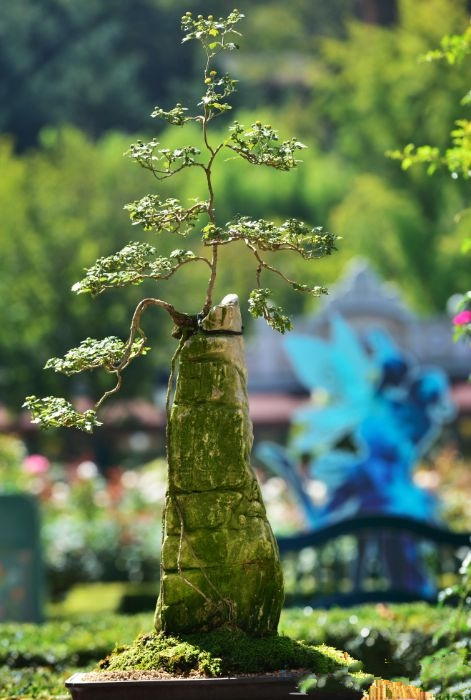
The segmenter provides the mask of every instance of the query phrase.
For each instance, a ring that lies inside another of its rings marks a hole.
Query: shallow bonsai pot
[[[77,673],[67,679],[66,685],[74,700],[273,700],[289,700],[290,696],[303,696],[303,693],[299,693],[295,678],[265,675],[233,678],[187,678],[144,680],[87,680],[88,673]],[[339,691],[310,690],[307,695],[320,700],[361,700],[363,692],[346,690]]]

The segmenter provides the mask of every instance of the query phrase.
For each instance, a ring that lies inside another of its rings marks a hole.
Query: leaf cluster
[[[229,97],[236,89],[237,80],[231,78],[227,73],[219,77],[215,70],[211,70],[208,76],[205,80],[206,92],[198,104],[209,110],[209,114],[211,118],[217,115],[232,109],[229,103],[224,101],[226,97]]]
[[[87,410],[82,413],[76,410],[70,402],[63,398],[50,396],[39,398],[32,396],[27,396],[23,406],[31,412],[31,419],[32,423],[39,424],[44,428],[72,427],[85,432],[89,433],[93,432],[93,428],[101,425],[94,410]]]
[[[281,307],[270,302],[270,298],[272,293],[270,288],[256,288],[250,294],[248,303],[249,305],[249,311],[254,318],[263,317],[271,327],[283,334],[292,329],[292,323],[290,319],[283,311]]]
[[[216,241],[220,243],[227,243],[242,239],[249,247],[253,245],[262,251],[277,251],[288,250],[298,253],[302,258],[309,260],[331,254],[335,250],[336,236],[320,227],[311,227],[302,221],[291,218],[279,225],[265,219],[255,220],[248,217],[240,216],[234,222],[230,222],[222,229],[215,231],[206,231],[203,235],[203,239],[207,245]]]
[[[144,230],[148,231],[178,233],[183,236],[189,235],[200,215],[209,211],[209,201],[198,201],[192,206],[188,208],[183,207],[177,198],[168,198],[162,202],[158,194],[149,194],[138,200],[126,205],[125,209],[129,211],[131,220],[134,225],[141,224]]]
[[[151,114],[151,116],[155,118],[159,118],[163,119],[172,125],[178,126],[182,126],[192,118],[185,115],[187,111],[188,113],[188,108],[182,106],[181,103],[177,103],[175,107],[170,110],[166,111],[161,108],[156,106]]]
[[[417,164],[427,164],[427,174],[432,175],[440,168],[444,167],[448,169],[454,179],[461,177],[467,181],[471,176],[471,120],[461,119],[455,122],[455,127],[451,130],[450,134],[453,145],[442,153],[438,147],[429,145],[417,146],[411,143],[402,150],[388,151],[387,155],[393,159],[401,161],[401,166],[404,171]]]
[[[87,270],[84,278],[72,286],[72,290],[78,294],[84,293],[99,294],[107,289],[132,285],[138,285],[146,279],[161,280],[169,279],[184,263],[200,259],[190,251],[179,249],[173,250],[169,257],[158,256],[155,248],[145,243],[131,242],[122,249],[109,257],[99,258],[94,265]]]
[[[426,53],[420,60],[428,62],[439,60],[444,60],[451,65],[461,64],[466,57],[471,53],[471,25],[461,34],[456,34],[443,36],[440,41],[440,47]]]
[[[138,140],[135,144],[131,144],[128,154],[138,165],[148,170],[155,176],[157,180],[163,180],[174,175],[187,167],[194,166],[203,166],[197,159],[201,152],[198,147],[187,145],[175,149],[161,148],[157,148],[160,144],[155,138],[147,143]]]
[[[454,126],[450,132],[452,146],[443,152],[438,148],[429,144],[417,147],[413,143],[409,144],[402,150],[394,150],[387,153],[391,158],[401,161],[401,166],[405,170],[416,164],[428,164],[427,174],[433,175],[439,167],[446,167],[455,179],[460,176],[464,179],[469,179],[471,175],[471,121],[467,119],[460,119],[455,121]],[[430,62],[443,60],[452,65],[460,65],[471,52],[471,25],[460,35],[445,35],[440,42],[440,48],[428,52],[421,57],[422,61]],[[461,99],[461,104],[466,105],[471,104],[471,90]]]
[[[124,364],[139,355],[144,355],[150,349],[145,346],[144,338],[140,338],[132,343],[130,347],[117,337],[111,336],[100,340],[89,338],[82,341],[79,347],[70,349],[63,358],[51,358],[46,362],[45,369],[49,369],[69,375],[102,367],[109,372],[115,372],[122,368]]]
[[[200,41],[208,57],[213,57],[216,51],[231,51],[239,48],[238,44],[227,41],[227,37],[231,35],[241,36],[233,27],[245,16],[238,9],[234,9],[226,18],[221,17],[215,20],[212,14],[206,18],[200,14],[195,19],[190,11],[186,12],[181,19],[181,28],[185,35],[182,41],[184,43],[190,40],[196,40]]]
[[[264,125],[259,121],[255,122],[250,130],[245,130],[244,126],[235,121],[230,130],[231,134],[230,141],[227,145],[241,157],[253,165],[265,165],[283,171],[288,171],[298,165],[301,161],[295,158],[296,151],[307,148],[304,144],[295,138],[291,138],[280,143],[278,133],[271,125]]]

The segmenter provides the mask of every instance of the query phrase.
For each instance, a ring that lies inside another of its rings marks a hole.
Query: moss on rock
[[[301,669],[308,673],[326,677],[339,687],[348,685],[347,678],[356,680],[361,685],[372,677],[357,670],[349,675],[348,670],[356,661],[343,652],[325,645],[313,645],[281,635],[272,635],[265,637],[253,637],[238,629],[221,628],[204,634],[172,635],[168,636],[161,633],[153,632],[139,636],[133,644],[116,650],[100,663],[100,670],[117,672],[156,671],[182,676],[224,677],[241,674],[260,674]]]
[[[278,547],[268,521],[259,486],[250,462],[253,434],[249,414],[241,318],[237,297],[231,295],[210,311],[201,324],[201,329],[186,339],[181,348],[177,385],[168,428],[168,488],[164,516],[160,593],[155,616],[155,628],[168,634],[204,632],[226,625],[242,629],[250,634],[262,636],[276,631],[284,598],[282,573]]]

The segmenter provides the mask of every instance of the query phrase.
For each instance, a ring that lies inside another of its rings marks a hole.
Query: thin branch
[[[212,270],[212,262],[203,256],[193,256],[180,261],[174,268],[167,273],[162,275],[156,274],[146,274],[136,273],[136,277],[127,280],[125,284],[135,284],[140,280],[151,279],[157,281],[165,281],[169,279],[183,266],[190,263],[199,261],[203,262]],[[101,291],[108,289],[112,289],[116,288],[116,284],[108,284],[110,285],[102,284]]]
[[[133,315],[131,325],[131,332],[123,360],[125,359],[126,354],[130,354],[137,332],[142,332],[140,328],[140,320],[145,309],[149,306],[157,306],[166,310],[169,314],[176,325],[181,326],[189,326],[194,325],[194,317],[178,311],[173,305],[166,301],[154,298],[145,298],[138,303]]]
[[[263,267],[260,263],[257,267],[256,272],[256,277],[257,287],[261,287],[261,274]]]
[[[134,311],[131,324],[129,337],[125,347],[123,355],[119,364],[113,370],[109,370],[110,373],[114,373],[117,378],[116,385],[111,389],[105,392],[95,404],[95,411],[112,395],[120,390],[122,383],[122,371],[127,368],[133,358],[132,353],[133,346],[137,335],[141,336],[144,345],[147,339],[145,334],[140,326],[141,319],[144,312],[149,306],[157,306],[166,310],[169,314],[176,325],[180,327],[194,327],[195,323],[194,317],[177,311],[173,305],[160,299],[150,298],[145,298],[139,302]]]
[[[212,252],[211,273],[206,293],[206,297],[203,309],[203,314],[206,315],[209,311],[212,305],[212,296],[216,279],[217,270],[218,252],[218,244],[214,243],[212,246]]]
[[[257,249],[244,238],[245,245],[252,251],[259,264],[257,268],[257,282],[260,287],[260,276],[262,268],[270,271],[278,275],[286,282],[291,285],[296,285],[296,281],[292,280],[283,274],[279,269],[272,266],[267,263],[261,258],[259,253]]]
[[[120,371],[116,369],[115,373],[117,377],[117,382],[115,386],[111,389],[105,392],[101,397],[95,404],[94,409],[95,411],[99,409],[104,402],[112,395],[116,393],[120,390],[122,383],[122,376]]]
[[[206,292],[205,302],[203,308],[203,314],[206,315],[209,311],[212,305],[212,299],[217,273],[218,251],[218,243],[213,243],[212,246],[211,272]],[[211,177],[212,173],[211,169],[214,159],[222,146],[221,143],[216,150],[213,150],[210,145],[206,142],[211,154],[211,157],[207,165],[204,169],[205,171],[209,196],[208,209],[208,216],[212,224],[216,225],[214,209],[214,194]],[[205,106],[205,117],[203,121],[203,131],[206,139],[207,111]]]
[[[157,180],[161,181],[166,179],[176,174],[187,167],[191,167],[195,166],[200,167],[204,169],[205,166],[201,163],[194,162],[192,163],[187,163],[183,164],[179,167],[173,170],[159,170],[150,166],[142,166],[149,170],[154,176]]]
[[[182,336],[179,341],[177,348],[171,360],[171,369],[167,386],[166,399],[166,404],[167,431],[168,445],[170,441],[170,436],[169,432],[171,423],[170,422],[171,395],[176,373],[176,364],[178,359],[185,340],[184,336]]]

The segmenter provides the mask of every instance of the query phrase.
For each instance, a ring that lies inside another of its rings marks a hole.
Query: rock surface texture
[[[168,633],[204,631],[231,624],[257,636],[276,632],[283,599],[283,583],[278,548],[267,518],[259,486],[250,463],[253,434],[249,414],[241,318],[237,295],[229,295],[204,318],[197,332],[187,339],[181,348],[177,384],[168,429],[169,482],[164,519],[160,591],[155,618],[156,629]]]

